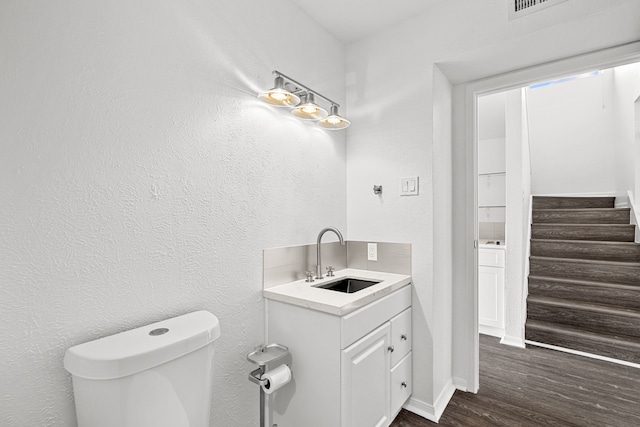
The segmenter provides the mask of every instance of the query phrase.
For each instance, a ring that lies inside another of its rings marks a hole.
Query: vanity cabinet
[[[406,286],[390,294],[342,317],[272,300],[268,300],[268,340],[288,346],[291,356],[292,384],[284,387],[271,395],[270,404],[271,425],[316,427],[383,427],[388,426],[412,393],[412,375],[411,286]]]
[[[505,252],[504,248],[496,249],[481,248],[479,250],[478,265],[478,299],[479,333],[500,337],[504,337],[504,298],[505,276]]]

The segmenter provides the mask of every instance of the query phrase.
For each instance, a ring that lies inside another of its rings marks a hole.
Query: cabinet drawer
[[[480,249],[478,257],[478,265],[482,266],[501,267],[505,267],[505,251],[501,249]]]
[[[412,291],[410,285],[402,288],[341,318],[341,348],[343,349],[350,345],[359,339],[407,308],[411,306]]]
[[[391,365],[394,366],[411,350],[412,346],[412,319],[411,308],[410,307],[392,319],[391,320],[391,344],[394,349],[391,356]]]
[[[390,411],[392,417],[400,410],[402,406],[412,394],[412,352],[409,352],[399,363],[392,368],[391,373],[391,406]]]

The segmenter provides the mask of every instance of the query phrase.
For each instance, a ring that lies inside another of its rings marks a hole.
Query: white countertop
[[[315,310],[342,316],[383,297],[411,283],[411,276],[407,275],[355,269],[345,269],[335,272],[335,276],[317,280],[311,283],[301,280],[264,289],[262,295],[266,298],[304,307]],[[325,285],[346,277],[368,280],[379,281],[381,282],[351,294],[319,288],[318,285]]]

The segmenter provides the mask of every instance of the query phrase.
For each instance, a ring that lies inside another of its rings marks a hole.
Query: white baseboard
[[[542,343],[526,340],[526,344],[532,345],[553,350],[572,354],[599,360],[605,361],[635,368],[640,368],[640,364],[625,361],[611,358],[607,357],[575,350]]]
[[[503,344],[511,346],[520,348],[524,348],[526,347],[525,342],[521,337],[518,337],[505,335],[501,340],[500,343]]]
[[[464,391],[462,392],[467,392],[468,390],[468,384],[466,379],[457,377],[453,377],[453,384],[457,390]]]
[[[454,393],[456,391],[456,387],[454,387],[452,379],[450,379],[441,391],[438,397],[433,405],[427,403],[412,397],[409,400],[404,406],[405,409],[431,421],[437,423],[442,415]]]

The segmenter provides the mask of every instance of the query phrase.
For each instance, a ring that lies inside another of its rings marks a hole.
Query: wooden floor
[[[478,394],[456,391],[439,422],[438,426],[509,426],[595,426],[599,427],[608,426],[625,427],[640,426],[640,369],[619,365],[532,346],[522,349],[501,345],[497,338],[480,335],[480,389]],[[403,409],[391,427],[435,427],[436,424]]]

